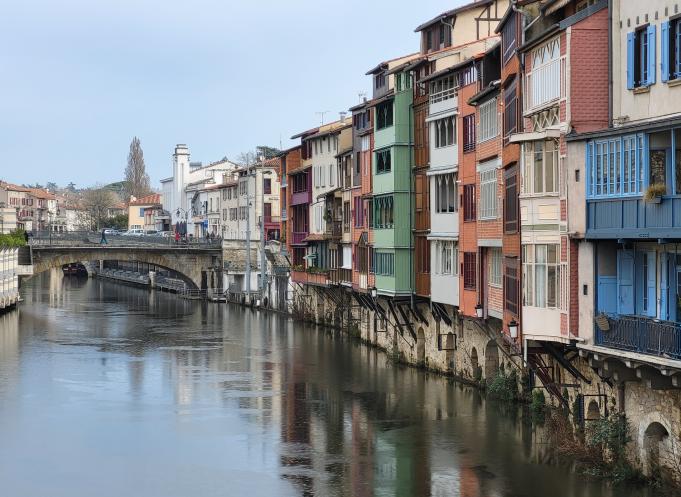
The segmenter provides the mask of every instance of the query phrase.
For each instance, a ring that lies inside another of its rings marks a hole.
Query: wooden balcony
[[[334,238],[338,238],[342,237],[343,232],[342,227],[342,222],[339,220],[334,220],[326,222],[326,234]]]
[[[658,320],[640,316],[610,316],[608,320],[609,330],[602,330],[596,325],[595,341],[596,345],[654,356],[681,360],[681,324],[674,322]]]
[[[586,237],[592,239],[648,238],[652,239],[667,238],[680,238],[681,232],[681,216],[681,196],[664,196],[659,203],[646,203],[641,196],[602,199],[591,199],[587,201],[587,211],[586,215],[587,229]]]

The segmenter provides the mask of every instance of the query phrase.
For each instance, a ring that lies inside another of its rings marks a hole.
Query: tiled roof
[[[0,188],[7,190],[30,193],[30,189],[14,184],[3,181],[0,181]]]
[[[161,195],[156,193],[157,194],[151,194],[140,198],[130,202],[129,206],[134,206],[153,205],[161,203]]]

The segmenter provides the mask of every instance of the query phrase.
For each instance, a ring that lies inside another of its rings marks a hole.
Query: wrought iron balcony
[[[608,316],[608,330],[601,329],[602,327],[596,326],[596,344],[607,347],[655,356],[681,360],[681,324],[674,322],[664,321],[638,316]]]
[[[342,235],[342,222],[339,220],[335,220],[326,222],[326,233],[331,236],[339,239]]]

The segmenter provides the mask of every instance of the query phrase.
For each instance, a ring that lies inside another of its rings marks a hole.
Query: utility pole
[[[246,303],[250,305],[251,294],[251,272],[250,249],[251,234],[250,211],[250,190],[251,168],[250,159],[247,164],[246,197],[246,219],[247,223],[246,228],[246,262],[245,266],[246,274],[246,287],[247,299]]]
[[[261,168],[261,180],[263,184],[261,186],[261,205],[260,228],[260,250],[261,254],[260,275],[260,296],[261,304],[262,306],[265,296],[266,280],[266,268],[265,245],[264,211],[264,178],[266,173],[264,167],[264,157],[260,156]],[[256,192],[257,190],[257,183],[256,185]],[[267,174],[269,177],[269,172]]]

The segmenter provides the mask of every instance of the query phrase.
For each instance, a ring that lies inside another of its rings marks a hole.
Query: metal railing
[[[292,242],[290,243],[296,244],[304,243],[303,242],[308,235],[308,232],[293,232],[292,235]]]
[[[608,316],[609,330],[605,331],[596,326],[596,344],[613,348],[674,359],[681,359],[681,324],[674,322],[664,321],[638,316]]]
[[[429,99],[429,103],[432,104],[436,103],[457,97],[457,92],[456,88],[452,87],[453,88],[448,88],[442,91],[430,94]]]
[[[342,237],[342,222],[337,220],[333,220],[335,221],[330,221],[326,223],[326,233],[334,237]]]
[[[101,233],[93,232],[75,232],[55,233],[46,231],[35,233],[29,240],[30,245],[36,247],[88,247],[103,246],[149,248],[165,247],[170,248],[190,248],[219,249],[222,245],[222,240],[218,238],[186,238],[176,242],[173,236],[168,237],[152,235],[136,236],[106,234],[106,243],[103,243]]]

